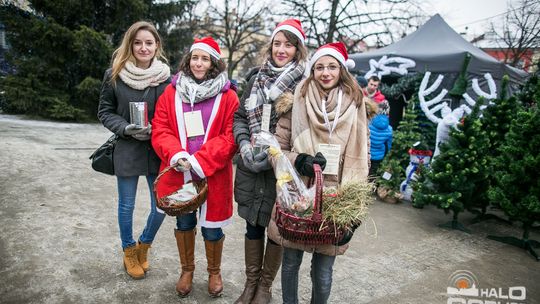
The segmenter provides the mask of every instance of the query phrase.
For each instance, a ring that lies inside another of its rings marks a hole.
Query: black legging
[[[265,237],[266,227],[258,225],[254,226],[250,224],[250,223],[246,221],[246,232],[245,236],[250,240],[257,240],[262,239]],[[268,237],[268,242],[272,243],[270,244],[279,245],[273,241],[269,238]]]

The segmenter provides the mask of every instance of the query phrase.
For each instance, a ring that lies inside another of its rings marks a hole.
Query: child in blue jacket
[[[371,143],[370,147],[371,157],[371,166],[369,172],[369,176],[373,179],[377,172],[379,166],[385,156],[391,149],[392,141],[393,130],[389,123],[389,119],[387,115],[383,114],[377,114],[372,120],[369,126],[370,132],[370,139]]]

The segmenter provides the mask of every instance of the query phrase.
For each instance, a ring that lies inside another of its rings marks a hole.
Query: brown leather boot
[[[261,273],[261,277],[254,297],[251,303],[254,304],[266,304],[270,303],[272,296],[271,288],[274,279],[281,265],[282,259],[283,249],[281,246],[277,245],[267,242],[266,246],[266,250],[264,256],[264,262],[263,267]]]
[[[245,253],[245,266],[246,280],[244,290],[240,297],[233,304],[250,304],[255,294],[260,277],[263,259],[264,249],[264,239],[256,240],[249,240],[246,236],[244,245]]]
[[[140,279],[144,278],[144,272],[142,268],[139,263],[137,255],[137,250],[136,246],[132,246],[124,249],[124,253],[123,262],[127,273],[134,279]]]
[[[207,261],[208,265],[207,270],[209,274],[208,285],[208,292],[211,297],[218,297],[222,295],[223,285],[221,276],[220,271],[222,252],[223,248],[223,244],[225,236],[223,236],[220,240],[216,241],[211,241],[205,240],[205,245]]]
[[[151,244],[149,243],[143,243],[139,241],[137,243],[137,254],[138,260],[144,272],[147,272],[149,268],[149,263],[147,257],[149,248],[151,248]]]
[[[181,274],[179,279],[176,285],[176,290],[179,296],[184,297],[190,293],[192,289],[193,274],[195,267],[194,254],[196,229],[188,231],[183,231],[175,230],[175,235],[179,254],[181,263]]]

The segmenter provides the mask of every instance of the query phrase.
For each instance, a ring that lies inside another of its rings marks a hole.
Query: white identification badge
[[[326,166],[324,170],[323,169],[323,174],[330,175],[337,175],[339,171],[340,155],[341,149],[341,145],[337,144],[319,144],[318,152],[321,152],[326,159]]]
[[[271,104],[264,104],[263,107],[263,112],[261,124],[261,130],[269,132],[270,130],[271,107]]]
[[[385,171],[383,175],[382,174],[382,178],[386,180],[390,180],[390,179],[392,176],[392,174],[388,172]]]
[[[187,137],[191,137],[203,135],[205,134],[203,124],[201,111],[197,109],[197,111],[188,112],[184,112],[184,118],[187,136]]]

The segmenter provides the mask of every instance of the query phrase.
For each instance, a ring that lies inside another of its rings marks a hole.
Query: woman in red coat
[[[159,196],[177,191],[186,181],[206,178],[208,185],[207,201],[200,207],[198,219],[204,239],[209,272],[208,291],[211,296],[219,296],[223,288],[220,269],[224,237],[222,227],[230,223],[233,211],[232,176],[232,159],[237,149],[232,133],[233,117],[238,105],[238,98],[234,87],[228,79],[225,64],[221,58],[218,44],[210,37],[196,39],[189,52],[181,60],[179,73],[173,78],[172,85],[167,87],[157,104],[153,121],[152,143],[157,155],[162,159],[161,170],[168,166],[177,164],[177,171],[163,175],[156,190]],[[195,236],[197,221],[196,211],[189,214],[177,217],[177,226],[175,232],[182,270],[181,274],[175,289],[181,297],[191,293],[194,267]]]

